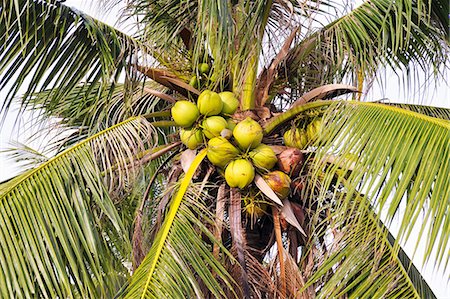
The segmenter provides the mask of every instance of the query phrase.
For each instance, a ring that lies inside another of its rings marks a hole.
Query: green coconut
[[[228,124],[226,120],[223,117],[219,116],[212,116],[207,118],[202,122],[202,124],[203,132],[207,138],[211,139],[212,138],[220,135],[223,129],[224,129],[228,128]]]
[[[307,146],[308,142],[308,137],[306,132],[302,129],[296,128],[292,128],[284,133],[283,137],[285,145],[291,147],[297,148],[299,149],[303,149]]]
[[[253,166],[248,160],[242,159],[238,159],[229,163],[225,170],[225,177],[227,184],[231,187],[238,187],[242,189],[248,186],[253,180],[255,175],[255,171]]]
[[[267,145],[263,144],[261,144],[258,146],[249,153],[249,155],[253,163],[257,168],[269,170],[273,168],[277,162],[277,157],[275,153],[271,147]]]
[[[171,113],[172,117],[177,125],[184,127],[191,127],[197,119],[199,116],[199,111],[197,107],[194,103],[184,100],[180,100],[182,101],[177,101],[173,107],[171,109]]]
[[[223,107],[221,113],[224,114],[234,114],[237,109],[239,105],[239,100],[235,97],[234,93],[228,91],[224,91],[224,92],[219,93],[219,95],[223,103]]]
[[[211,116],[220,114],[222,110],[223,104],[222,100],[218,94],[214,92],[209,90],[204,90],[199,96],[197,102],[198,109],[200,113],[201,114],[207,116]]]
[[[222,137],[215,137],[210,139],[208,143],[207,152],[207,157],[211,163],[222,168],[226,168],[226,165],[236,158],[240,153],[240,151],[226,139]]]
[[[180,132],[180,139],[184,145],[185,145],[190,149],[194,149],[198,147],[199,145],[203,143],[203,138],[202,129],[193,128],[191,129],[181,129]]]
[[[261,142],[263,137],[263,131],[260,125],[255,121],[249,117],[237,124],[233,131],[233,135],[239,147],[244,150],[256,148]]]
[[[320,133],[322,130],[323,123],[321,119],[316,119],[309,123],[306,129],[306,133],[309,141],[314,141],[318,138]]]

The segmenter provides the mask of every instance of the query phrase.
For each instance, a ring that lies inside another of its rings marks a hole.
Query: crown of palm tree
[[[448,2],[439,0],[370,0],[353,9],[330,1],[228,1],[129,0],[122,15],[135,22],[137,30],[133,37],[55,0],[17,0],[0,2],[0,89],[8,91],[1,110],[4,115],[17,100],[21,111],[38,110],[37,123],[51,120],[68,132],[63,138],[56,137],[50,148],[56,153],[48,159],[27,148],[14,154],[35,163],[23,173],[0,185],[0,297],[161,298],[432,298],[436,297],[400,245],[410,238],[414,227],[420,226],[419,238],[426,238],[424,262],[434,258],[436,266],[446,270],[449,261],[450,155],[450,109],[359,101],[361,91],[385,66],[404,73],[407,79],[419,69],[439,75],[448,65],[449,43]],[[180,101],[200,102],[206,91],[231,91],[240,104],[234,113],[220,113],[229,128],[216,132],[205,124],[208,114],[197,117],[188,128],[181,128],[169,110]],[[257,121],[262,131],[246,137],[262,136],[262,147],[239,149],[240,139],[230,134],[231,124],[250,119]],[[240,159],[247,160],[256,175],[235,189],[231,166]],[[215,149],[208,133],[235,149],[213,158]],[[389,231],[392,220],[399,217],[399,230],[395,238]],[[103,1],[104,5],[118,5],[122,1]],[[336,97],[342,95],[354,95],[354,101]],[[200,134],[197,141],[185,132]]]

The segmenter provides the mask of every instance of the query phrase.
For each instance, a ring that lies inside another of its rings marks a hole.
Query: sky
[[[378,79],[382,81],[379,85],[376,81],[373,88],[370,91],[365,93],[365,100],[377,100],[386,98],[393,102],[404,102],[443,107],[450,108],[450,86],[442,80],[438,82],[426,80],[424,73],[419,73],[416,79],[421,84],[414,84],[411,86],[407,86],[402,83],[400,79],[395,76],[391,70],[380,74]],[[9,147],[12,141],[20,141],[37,149],[41,146],[46,144],[46,139],[30,140],[41,128],[31,128],[26,125],[30,118],[29,114],[24,116],[18,120],[22,126],[16,125],[17,115],[12,111],[7,117],[0,130],[0,151]],[[450,285],[448,281],[450,276],[450,270],[443,274],[443,273],[434,269],[432,260],[423,269],[423,275],[439,299],[450,299]],[[78,0],[67,0],[65,4],[76,8],[98,18],[114,26],[117,20],[118,8],[110,9],[99,8],[91,3],[94,1]],[[0,182],[16,175],[19,169],[15,164],[8,160],[6,154],[0,152]],[[421,255],[422,251],[420,247],[414,258],[414,262],[420,271],[422,262]],[[405,248],[406,252],[411,256],[412,251],[411,247],[416,241],[412,240]],[[0,106],[6,94],[6,91],[0,91]],[[129,28],[121,26],[122,29],[127,32]]]

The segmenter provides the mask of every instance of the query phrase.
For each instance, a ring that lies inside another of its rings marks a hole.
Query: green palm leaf
[[[139,118],[133,118],[97,134],[91,137],[22,175],[2,185],[0,193],[0,261],[1,267],[0,276],[2,297],[28,298],[33,297],[59,298],[75,297],[86,298],[111,297],[129,275],[122,263],[130,250],[129,240],[124,231],[120,219],[101,177],[102,171],[108,182],[114,182],[113,178],[119,173],[125,179],[131,179],[131,171],[125,166],[114,172],[108,165],[123,165],[123,159],[133,157],[143,144],[150,132],[148,123]],[[104,230],[105,225],[114,229]]]
[[[328,217],[333,223],[327,232],[334,231],[329,238],[333,238],[333,246],[322,257],[318,257],[318,270],[310,279],[305,288],[326,275],[332,276],[322,284],[318,283],[320,289],[317,295],[318,298],[337,298],[345,294],[350,298],[436,298],[431,290],[421,277],[417,277],[417,271],[401,248],[396,245],[392,237],[371,209],[366,199],[362,197],[356,197],[351,204],[355,206],[351,211],[339,208]],[[315,234],[317,236],[326,234],[324,227],[318,224]]]
[[[448,120],[450,120],[450,109],[441,107],[436,107],[420,105],[406,104],[391,103],[387,103],[387,104],[401,108],[419,113],[433,117]]]
[[[422,213],[424,221],[420,226],[419,239],[426,233],[428,235],[425,248],[425,261],[429,259],[434,248],[436,259],[436,265],[446,266],[450,257],[448,250],[450,232],[449,228],[450,188],[450,122],[387,105],[371,103],[351,102],[339,102],[330,106],[325,117],[325,127],[314,167],[314,173],[316,177],[325,170],[322,193],[331,186],[337,186],[344,181],[347,193],[340,195],[338,204],[350,209],[352,197],[356,191],[366,194],[371,201],[376,212],[380,215],[382,210],[386,215],[386,223],[389,225],[394,217],[398,216],[400,220],[399,232],[397,240],[407,240]],[[406,208],[399,213],[399,207],[404,203]],[[337,160],[330,163],[330,157]],[[338,178],[336,182],[333,178],[336,174]]]
[[[54,118],[66,128],[75,129],[80,131],[72,135],[74,139],[79,139],[87,134],[91,134],[97,132],[121,122],[132,116],[146,115],[155,111],[160,111],[167,108],[167,102],[163,101],[152,94],[153,90],[161,90],[162,94],[166,89],[151,81],[144,84],[130,88],[123,84],[111,84],[103,85],[99,83],[88,83],[81,85],[75,87],[64,95],[61,100],[53,105],[49,105],[48,100],[61,91],[57,87],[32,94],[27,100],[30,106],[34,107],[38,112],[38,116],[37,123],[42,118]]]
[[[177,0],[163,1],[152,1],[134,0],[129,1],[125,13],[125,17],[131,16],[140,18],[143,24],[142,28],[138,33],[141,39],[146,41],[154,47],[158,53],[157,57],[160,63],[173,70],[184,71],[191,70],[189,59],[191,55],[188,50],[193,46],[191,40],[197,19],[198,1],[181,1]]]
[[[404,250],[400,247],[398,250],[398,259],[407,273],[418,294],[420,295],[420,298],[436,298],[436,297],[433,291],[425,280],[423,276],[412,262]],[[390,233],[388,233],[388,240],[392,248],[396,243],[394,236]],[[379,222],[381,227],[381,222]]]
[[[86,81],[93,83],[100,83],[102,90],[113,87],[122,71],[128,72],[127,78],[133,78],[137,76],[131,70],[130,58],[135,56],[139,53],[144,56],[150,52],[148,47],[132,38],[99,21],[63,5],[57,1],[43,1],[22,0],[18,1],[3,1],[0,5],[0,44],[2,48],[0,56],[0,71],[2,75],[0,82],[0,89],[10,88],[1,111],[7,111],[11,104],[12,99],[25,88],[24,100],[22,101],[23,109],[31,104],[26,100],[34,92],[56,87],[43,104],[50,107],[60,104],[68,93],[79,84]],[[86,92],[92,91],[88,86]],[[83,98],[85,94],[78,95]]]
[[[22,171],[26,171],[33,168],[49,159],[44,153],[22,143],[18,142],[12,142],[10,147],[4,150],[0,151],[2,153],[6,155],[8,159],[14,161],[14,163],[20,163]]]
[[[278,72],[283,76],[279,79],[280,83],[288,78],[295,87],[305,83],[310,89],[331,81],[336,78],[341,81],[345,74],[352,74],[359,71],[373,77],[382,66],[390,66],[396,69],[409,69],[416,65],[425,70],[436,70],[448,61],[449,44],[444,42],[448,37],[448,17],[443,17],[450,11],[447,1],[413,1],[405,0],[392,2],[388,0],[367,1],[344,16],[308,36],[291,50],[286,60],[286,65]]]
[[[202,206],[200,197],[204,192],[190,194],[190,199],[187,193],[190,182],[200,164],[206,155],[206,150],[202,150],[195,158],[182,181],[176,194],[171,203],[170,208],[149,252],[139,267],[133,275],[129,285],[121,297],[130,298],[182,298],[203,297],[202,285],[208,289],[215,298],[228,298],[224,290],[224,284],[233,293],[231,283],[232,279],[220,262],[216,260],[212,253],[212,248],[202,240],[202,234],[214,241],[213,235],[206,226],[197,220],[200,216],[204,220],[211,219],[211,224],[213,224],[212,216],[206,208]],[[202,281],[201,285],[198,280]]]

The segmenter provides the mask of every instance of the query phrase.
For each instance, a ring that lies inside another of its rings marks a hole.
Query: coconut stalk
[[[256,108],[256,83],[258,71],[258,63],[260,54],[262,49],[261,42],[263,40],[264,30],[266,27],[272,4],[272,1],[267,1],[260,25],[257,29],[257,33],[253,35],[251,39],[244,42],[246,47],[251,47],[251,51],[242,51],[244,54],[243,60],[236,59],[233,68],[233,92],[241,94],[240,101],[241,105],[240,106],[242,111],[251,110]],[[250,11],[250,1],[245,5],[239,3],[236,10],[235,8],[235,18],[239,28],[242,30],[249,15]],[[243,78],[237,75],[243,66],[245,70]],[[237,52],[242,45],[242,44],[236,47]],[[244,66],[239,62],[244,60]],[[242,81],[242,85],[239,89],[241,79]]]
[[[249,64],[248,64],[242,88],[242,92],[240,100],[241,104],[241,110],[243,111],[250,110],[255,108],[255,87],[256,83],[257,65],[256,52],[257,51],[251,51]]]

